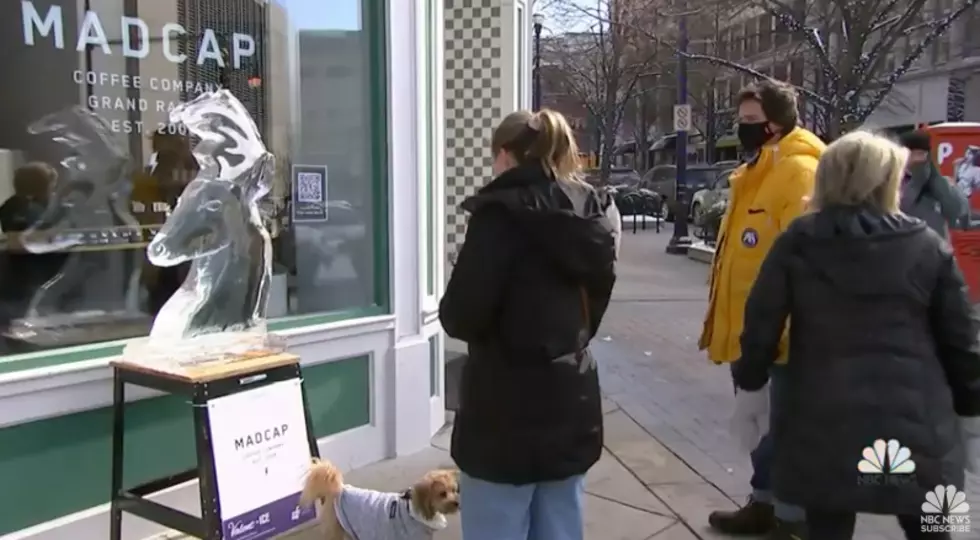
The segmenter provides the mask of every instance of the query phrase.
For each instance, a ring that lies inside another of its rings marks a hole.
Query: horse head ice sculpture
[[[156,266],[172,266],[191,260],[190,270],[183,285],[165,304],[155,320],[143,355],[159,356],[162,351],[168,351],[169,361],[179,365],[219,359],[231,355],[280,347],[270,341],[264,324],[271,276],[271,240],[260,213],[259,200],[268,193],[274,169],[274,157],[265,147],[255,124],[241,103],[227,90],[204,94],[174,109],[170,116],[171,123],[184,125],[199,142],[192,152],[201,166],[197,177],[187,185],[172,212],[147,249],[149,261]]]

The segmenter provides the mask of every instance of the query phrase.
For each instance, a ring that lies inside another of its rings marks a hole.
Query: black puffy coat
[[[602,418],[597,369],[587,346],[605,313],[615,278],[614,269],[615,251],[613,237],[594,190],[585,184],[555,182],[540,167],[528,165],[505,172],[463,203],[463,209],[471,213],[467,234],[440,306],[440,319],[447,334],[468,343],[469,356],[461,377],[459,409],[455,417],[451,453],[459,468],[468,475],[495,483],[522,484],[554,480],[585,473],[599,458],[602,447]]]
[[[741,343],[742,357],[733,367],[737,386],[752,391],[764,385],[788,315],[790,342],[784,397],[772,407],[781,409],[772,428],[775,440],[774,485],[776,495],[786,502],[823,509],[888,514],[920,515],[926,492],[942,484],[964,489],[964,458],[956,416],[980,416],[980,351],[977,340],[980,329],[949,246],[920,220],[902,215],[885,215],[866,208],[834,207],[795,220],[770,250],[748,299]],[[896,440],[910,450],[916,470],[911,474],[884,474],[866,474],[857,469],[863,451],[877,440]]]

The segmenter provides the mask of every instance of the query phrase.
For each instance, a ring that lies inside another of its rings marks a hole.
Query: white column
[[[423,37],[422,18],[418,16],[421,0],[404,1],[388,0],[389,43],[388,60],[390,182],[389,186],[391,217],[391,290],[396,326],[393,356],[390,360],[389,399],[389,453],[394,456],[412,453],[429,445],[429,346],[422,333],[421,302],[424,280],[422,273],[425,245],[418,233],[425,216],[425,208],[420,205],[424,177],[419,173],[424,145],[420,139],[418,127],[423,120],[419,106],[419,58],[417,51]]]

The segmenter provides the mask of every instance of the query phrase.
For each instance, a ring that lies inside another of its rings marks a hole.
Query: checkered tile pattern
[[[488,146],[494,125],[502,118],[501,101],[503,77],[501,0],[445,0],[445,45],[446,169],[446,252],[453,255],[463,242],[466,228],[466,217],[459,206],[462,201],[487,182],[491,174],[492,157]]]

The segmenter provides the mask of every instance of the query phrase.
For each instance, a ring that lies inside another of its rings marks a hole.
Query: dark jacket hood
[[[462,208],[471,213],[491,208],[498,208],[508,213],[530,241],[553,261],[559,271],[576,280],[583,280],[613,265],[615,258],[615,247],[611,224],[606,219],[594,188],[585,183],[557,181],[539,165],[522,165],[506,171],[463,202]]]
[[[923,261],[921,257],[910,256],[910,244],[917,236],[924,241],[929,233],[927,225],[919,219],[901,214],[887,214],[865,207],[836,206],[824,209],[817,213],[798,220],[790,227],[804,240],[798,244],[803,263],[837,288],[850,294],[860,296],[875,296],[907,294],[914,268]],[[924,248],[933,244],[923,241],[919,244]]]

